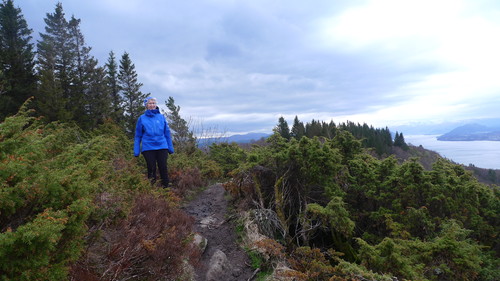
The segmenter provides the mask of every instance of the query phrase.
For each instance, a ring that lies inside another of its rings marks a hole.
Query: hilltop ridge
[[[438,140],[443,141],[478,141],[482,140],[493,141],[500,141],[500,128],[490,127],[474,123],[461,126],[454,129],[449,132],[437,137]]]

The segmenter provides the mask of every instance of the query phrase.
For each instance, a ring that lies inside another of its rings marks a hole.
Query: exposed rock
[[[180,277],[179,276],[180,280],[189,281],[195,281],[195,275],[196,275],[194,267],[186,260],[183,264],[182,273]]]
[[[206,280],[209,281],[232,280],[228,278],[227,273],[231,271],[231,266],[229,262],[225,253],[220,250],[216,250],[212,256],[210,260],[209,266],[206,277]]]
[[[199,247],[202,254],[204,253],[208,244],[208,240],[204,237],[198,233],[195,233],[193,239],[193,243],[198,247]]]
[[[204,228],[211,228],[211,226],[215,226],[217,222],[217,218],[216,218],[211,215],[204,218],[200,221],[200,226]]]
[[[256,242],[260,241],[268,237],[260,233],[258,225],[250,218],[250,212],[246,212],[241,214],[241,217],[243,221],[245,229],[245,243],[248,247],[253,248]]]

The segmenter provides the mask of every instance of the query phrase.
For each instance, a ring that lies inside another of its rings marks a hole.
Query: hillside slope
[[[438,137],[437,139],[441,141],[494,141],[500,141],[500,128],[495,128],[489,127],[477,124],[468,124],[456,128],[449,132]]]

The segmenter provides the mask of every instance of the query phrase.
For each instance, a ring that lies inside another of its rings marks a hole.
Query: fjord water
[[[500,169],[500,141],[437,141],[437,135],[410,135],[405,137],[406,143],[416,146],[422,145],[426,149],[434,151],[440,154],[440,155],[457,163],[467,165],[472,164],[476,167],[490,169]]]

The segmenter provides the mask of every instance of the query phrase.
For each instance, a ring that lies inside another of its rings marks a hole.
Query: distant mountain
[[[225,142],[230,143],[234,142],[239,143],[250,143],[250,142],[259,140],[262,138],[266,138],[270,136],[272,134],[260,133],[248,133],[246,134],[242,134],[232,135],[228,137],[214,138],[210,138],[200,139],[199,142],[199,146],[203,147],[211,145],[213,143],[221,143]]]
[[[481,140],[496,141],[500,141],[500,128],[495,128],[482,125],[478,124],[467,124],[456,128],[447,133],[437,137],[438,140],[443,141],[477,141]]]
[[[403,132],[405,136],[408,135],[441,135],[446,133],[460,126],[471,124],[476,124],[492,128],[500,128],[500,118],[492,118],[488,119],[471,119],[458,121],[437,123],[429,123],[417,122],[409,124],[397,126],[391,126],[389,130],[394,131]]]
[[[256,141],[262,138],[266,138],[270,136],[270,134],[262,133],[247,133],[249,134],[237,135],[233,135],[227,138],[227,142],[247,143],[252,141]]]

